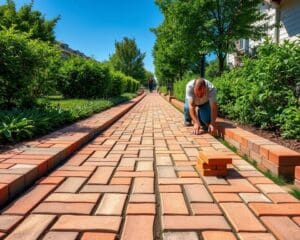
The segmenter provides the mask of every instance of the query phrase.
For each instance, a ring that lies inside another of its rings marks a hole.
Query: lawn
[[[113,106],[129,100],[135,97],[137,94],[129,93],[125,93],[119,96],[106,99],[94,99],[90,100],[84,99],[64,99],[60,96],[52,96],[38,99],[34,108],[26,109],[0,110],[0,144],[5,145],[15,143],[48,133],[68,124],[72,123],[78,120],[86,118],[95,113],[98,113],[107,109]]]

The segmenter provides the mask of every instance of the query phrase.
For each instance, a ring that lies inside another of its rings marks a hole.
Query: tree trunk
[[[204,78],[205,76],[205,61],[206,55],[204,54],[201,55],[200,64],[200,77]]]
[[[220,76],[224,71],[225,69],[225,65],[226,55],[222,53],[220,53],[218,54],[219,68],[219,72]]]

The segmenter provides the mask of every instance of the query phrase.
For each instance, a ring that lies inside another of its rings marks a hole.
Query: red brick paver
[[[192,129],[182,126],[182,114],[157,94],[150,94],[122,118],[73,155],[70,159],[43,179],[37,182],[35,186],[2,210],[0,217],[0,239],[82,239],[87,240],[100,239],[145,240],[149,239],[212,240],[219,239],[234,240],[238,239],[247,240],[257,239],[266,240],[299,240],[300,223],[299,201],[274,184],[251,166],[208,134],[197,136],[191,134]],[[228,166],[228,174],[226,178],[202,177],[196,169],[198,151],[213,151],[226,152],[233,160]],[[7,188],[0,183],[0,194],[4,199],[9,194]],[[22,159],[15,158],[18,163],[30,165],[27,161],[33,161],[29,156],[22,163]],[[0,156],[0,164],[12,155]],[[14,178],[15,173],[11,173],[9,177]],[[16,182],[15,187],[23,187]],[[44,161],[42,157],[35,161]],[[42,144],[44,150],[48,145]],[[58,144],[64,144],[63,140]]]

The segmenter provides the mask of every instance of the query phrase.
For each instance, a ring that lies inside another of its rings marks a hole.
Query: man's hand
[[[215,126],[211,124],[209,124],[208,129],[209,132],[214,135],[216,130]]]
[[[198,123],[194,123],[194,125],[193,134],[198,135],[200,134],[200,125]]]

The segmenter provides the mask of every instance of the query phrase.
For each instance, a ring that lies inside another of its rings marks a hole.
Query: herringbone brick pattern
[[[273,183],[259,172],[208,134],[197,136],[191,134],[191,129],[182,126],[182,114],[154,92],[146,97],[121,119],[75,154],[65,163],[39,182],[30,190],[2,211],[0,218],[0,238],[11,239],[62,239],[66,240],[77,239],[107,239],[146,240],[150,239],[211,240],[215,239],[238,240],[273,240],[277,239],[300,240],[300,202]],[[208,177],[200,176],[196,168],[197,158],[199,151],[216,151],[225,152],[233,158],[232,164],[228,164],[228,174],[226,178]]]

